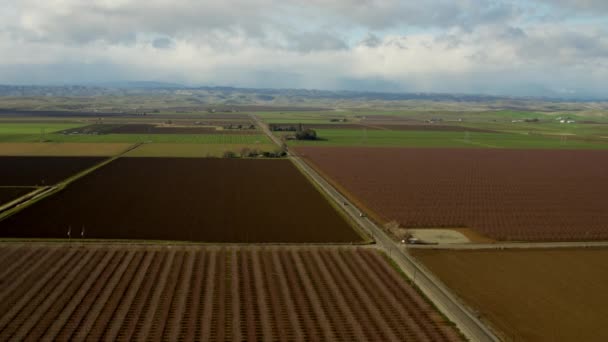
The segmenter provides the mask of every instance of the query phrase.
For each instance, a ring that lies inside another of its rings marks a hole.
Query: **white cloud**
[[[592,22],[574,21],[568,25],[558,22],[532,20],[526,16],[526,8],[497,0],[433,0],[424,6],[414,1],[390,0],[338,0],[330,2],[318,0],[232,0],[223,2],[140,0],[98,0],[94,1],[60,0],[45,1],[24,0],[8,2],[0,11],[0,83],[57,82],[87,82],[134,79],[226,85],[325,88],[348,87],[350,82],[387,82],[395,90],[424,91],[525,93],[525,89],[581,89],[592,92],[608,73],[608,42],[606,29]]]

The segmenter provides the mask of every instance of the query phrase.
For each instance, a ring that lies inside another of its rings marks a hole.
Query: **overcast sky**
[[[608,96],[608,0],[526,0],[512,1],[490,0],[247,0],[0,0],[0,84],[61,84],[115,82],[132,80],[173,82],[191,85],[219,85],[249,87],[338,89],[382,91],[480,93],[515,95]]]

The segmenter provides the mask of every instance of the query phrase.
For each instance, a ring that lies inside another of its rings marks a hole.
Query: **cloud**
[[[202,84],[299,88],[392,90],[457,92],[536,93],[572,89],[582,92],[596,92],[608,74],[608,38],[606,26],[585,19],[588,14],[556,20],[565,6],[594,5],[600,11],[601,3],[562,0],[560,9],[538,9],[541,2],[486,0],[428,0],[423,7],[418,2],[402,0],[228,0],[221,2],[186,0],[46,0],[19,0],[0,8],[0,83],[71,83],[120,80],[148,80]]]
[[[157,38],[152,41],[152,46],[158,49],[168,49],[173,47],[173,42],[171,39],[164,37],[160,38]]]
[[[608,12],[608,2],[604,0],[539,0],[542,2],[554,7],[560,7],[578,11],[593,13],[602,12]]]

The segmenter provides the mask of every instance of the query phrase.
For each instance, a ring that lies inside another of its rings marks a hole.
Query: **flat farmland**
[[[153,134],[55,134],[48,134],[44,136],[44,141],[52,143],[79,143],[81,144],[102,143],[106,144],[151,142],[152,143],[188,143],[211,144],[243,144],[266,143],[271,143],[267,136],[258,132],[257,134]],[[40,141],[40,136],[28,135],[15,135],[11,142],[31,143]]]
[[[608,329],[605,324],[608,313],[608,268],[606,264],[608,257],[608,249],[544,249],[540,250],[492,250],[476,251],[412,250],[413,255],[419,259],[449,287],[481,316],[482,320],[490,322],[494,327],[502,332],[503,340],[512,341],[608,341]]]
[[[161,143],[143,144],[124,155],[128,157],[222,157],[225,152],[233,152],[239,155],[243,149],[254,150],[261,152],[272,152],[277,150],[277,146],[270,144],[181,144]]]
[[[78,156],[114,156],[128,149],[132,145],[127,143],[97,143],[93,144],[89,143],[0,143],[0,156],[69,156],[73,157]]]
[[[0,236],[22,238],[65,238],[69,228],[79,233],[84,226],[87,238],[202,241],[203,242],[338,243],[361,242],[362,238],[345,219],[289,160],[163,158],[143,158],[121,158],[72,183],[65,189],[32,205],[0,222]]]
[[[298,140],[288,141],[289,145],[296,147],[304,146],[335,147],[375,147],[440,148],[478,148],[501,149],[594,149],[603,150],[608,149],[608,139],[603,139],[584,140],[574,136],[564,139],[560,134],[548,135],[504,132],[490,133],[484,128],[457,131],[451,130],[436,131],[430,130],[390,130],[374,128],[368,130],[363,125],[361,129],[316,129],[318,140]]]
[[[21,247],[6,245],[0,248],[2,269],[0,279],[0,340],[189,340],[223,340],[376,341],[450,341],[461,340],[458,334],[376,250],[362,248],[294,247],[190,247],[110,246],[63,247],[55,244],[46,246],[25,245]]]
[[[0,186],[22,186],[45,185],[52,185],[79,172],[83,171],[101,162],[105,158],[95,157],[0,157]]]
[[[2,187],[4,186],[0,187],[0,205],[7,203],[13,200],[25,195],[34,190],[34,188],[22,187]]]
[[[297,148],[298,152],[324,174],[333,180],[341,190],[372,211],[378,221],[385,222],[394,220],[407,228],[468,227],[496,240],[549,241],[590,240],[608,240],[608,212],[604,196],[608,191],[608,153],[602,151],[546,150],[437,149],[355,148]]]
[[[65,130],[59,133],[66,134],[238,134],[259,134],[259,131],[252,129],[216,129],[216,127],[204,126],[196,126],[190,125],[186,126],[178,125],[166,125],[144,124],[95,124],[92,125]]]

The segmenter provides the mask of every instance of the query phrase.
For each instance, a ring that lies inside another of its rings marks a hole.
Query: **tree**
[[[240,153],[241,157],[249,157],[251,152],[251,150],[249,148],[245,147],[241,149]]]
[[[295,134],[297,140],[316,140],[317,138],[317,134],[315,130],[311,129],[305,129],[301,131],[299,131]]]
[[[236,158],[237,156],[235,152],[231,151],[225,151],[223,154],[223,158]]]

